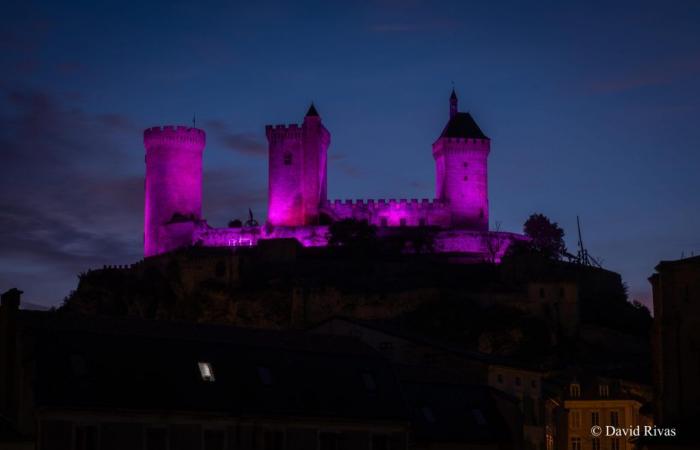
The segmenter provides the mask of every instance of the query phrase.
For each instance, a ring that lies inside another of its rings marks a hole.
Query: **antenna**
[[[578,263],[587,266],[594,266],[602,268],[600,262],[591,256],[589,254],[583,243],[580,221],[578,214],[577,216],[578,245],[578,251],[576,259]]]

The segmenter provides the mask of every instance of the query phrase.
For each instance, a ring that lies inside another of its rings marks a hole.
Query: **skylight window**
[[[210,363],[206,362],[199,362],[198,365],[201,377],[203,381],[214,382],[215,380],[213,369]]]
[[[362,373],[362,378],[366,389],[370,391],[372,391],[376,390],[376,384],[372,374],[365,372],[366,373]]]
[[[267,386],[271,385],[273,381],[271,372],[269,368],[261,366],[258,366],[257,371],[258,371],[258,375],[262,384]]]
[[[435,416],[433,412],[431,407],[427,406],[426,406],[422,408],[422,413],[426,421],[433,423],[436,421]]]
[[[487,424],[486,420],[481,410],[477,409],[472,409],[472,414],[475,420],[478,425],[483,426]]]

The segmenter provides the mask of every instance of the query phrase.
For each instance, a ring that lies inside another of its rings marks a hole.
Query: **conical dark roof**
[[[440,136],[442,138],[461,138],[484,139],[489,139],[481,130],[470,114],[467,112],[458,112],[451,118],[443,130]]]
[[[319,114],[315,107],[313,103],[312,103],[309,108],[306,114],[306,117],[319,117]]]

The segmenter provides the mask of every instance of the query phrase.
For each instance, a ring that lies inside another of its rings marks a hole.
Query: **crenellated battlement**
[[[421,199],[413,198],[411,199],[343,199],[327,200],[324,205],[327,208],[332,209],[338,207],[352,207],[360,209],[386,209],[397,208],[420,209],[445,209],[449,207],[446,203],[436,199],[429,199],[425,198]]]
[[[184,126],[177,126],[167,125],[152,127],[144,130],[144,144],[147,149],[158,146],[177,145],[184,145],[197,147],[201,149],[206,145],[206,134],[203,130],[196,128]]]
[[[272,141],[280,139],[298,138],[302,138],[302,127],[298,124],[286,124],[270,125],[266,125],[265,129],[267,138]]]

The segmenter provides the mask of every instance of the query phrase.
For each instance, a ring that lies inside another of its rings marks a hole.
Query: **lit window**
[[[215,380],[213,369],[210,363],[206,362],[199,362],[198,365],[201,377],[203,381],[214,382]]]
[[[571,440],[571,450],[582,450],[581,438],[579,437],[572,437]]]
[[[366,389],[370,391],[372,391],[376,390],[376,384],[372,374],[365,372],[366,373],[362,373],[362,379]]]
[[[577,398],[581,396],[580,385],[577,383],[572,383],[570,386],[570,396],[573,398]]]
[[[592,412],[591,415],[591,424],[594,425],[600,425],[600,419],[599,412]]]
[[[483,426],[487,423],[485,418],[481,410],[477,409],[472,409],[472,414],[475,420],[478,425]]]
[[[273,381],[272,378],[271,372],[268,367],[259,366],[257,369],[258,375],[260,380],[262,384],[267,386],[271,385]]]
[[[552,435],[548,433],[546,436],[546,450],[553,450],[554,446],[554,439]]]
[[[605,398],[609,397],[609,386],[607,385],[599,385],[599,393],[601,397]]]

